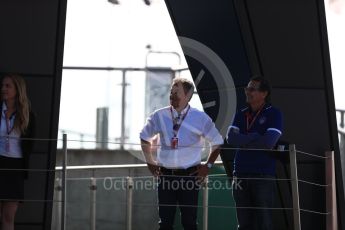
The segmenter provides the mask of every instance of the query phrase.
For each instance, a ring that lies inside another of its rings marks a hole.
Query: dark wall
[[[239,109],[245,106],[244,95],[242,87],[246,85],[251,74],[263,74],[272,84],[272,103],[283,111],[284,119],[284,133],[282,139],[290,143],[296,144],[296,148],[301,151],[323,156],[327,150],[334,150],[335,154],[339,216],[344,216],[344,201],[335,112],[324,4],[322,0],[261,0],[226,0],[208,1],[204,0],[176,1],[165,0],[178,35],[196,40],[213,50],[225,64],[231,73],[234,86],[216,84],[217,80],[225,77],[222,75],[216,75],[210,71],[206,71],[202,80],[197,86],[199,94],[203,103],[210,100],[216,100],[215,106],[204,109],[215,121],[224,110],[223,106],[234,106]],[[324,167],[324,160],[297,153],[299,179],[325,184]],[[300,183],[300,204],[303,209],[325,212],[325,192],[323,188],[310,186]],[[302,229],[325,229],[326,217],[301,211]],[[200,69],[211,69],[202,61],[186,52],[185,43],[181,42],[190,69],[195,81],[200,74]],[[222,91],[230,91],[236,88],[236,103],[221,103]],[[291,215],[285,213],[286,217],[274,224],[288,228],[291,224]],[[284,162],[278,171],[278,176],[287,177],[288,162]],[[230,151],[222,151],[223,158],[231,162],[233,156]],[[289,196],[289,191],[283,191],[282,197]],[[280,205],[286,207],[289,203],[280,201]],[[231,163],[226,167],[231,174]],[[219,129],[224,128],[216,123]],[[229,113],[226,118],[233,117]],[[227,123],[222,125],[229,125],[231,118]],[[340,226],[345,229],[344,223]]]
[[[37,169],[46,169],[51,170],[55,168],[55,156],[59,109],[63,51],[66,8],[66,0],[35,0],[31,1],[17,0],[2,0],[0,3],[0,74],[13,73],[19,73],[24,77],[27,83],[28,92],[32,107],[37,117],[36,137],[47,140],[35,141],[34,146],[34,151],[31,156],[30,161],[30,168],[34,170]],[[25,184],[25,201],[19,207],[16,219],[16,229],[50,229],[54,179],[54,173],[45,171],[29,171],[29,178]]]

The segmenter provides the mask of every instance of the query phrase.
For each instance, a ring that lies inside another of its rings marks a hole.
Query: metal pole
[[[209,199],[208,182],[208,175],[205,179],[204,183],[203,192],[203,230],[208,230],[208,213]]]
[[[96,194],[97,190],[96,179],[93,177],[91,177],[90,180],[90,230],[96,230]]]
[[[292,193],[293,205],[293,214],[294,226],[294,230],[301,230],[300,210],[299,201],[298,179],[297,172],[297,170],[296,149],[294,144],[290,144],[289,147],[290,162],[291,180]]]
[[[338,133],[340,136],[340,156],[341,164],[344,165],[345,163],[345,133],[341,132],[340,133],[338,129]],[[345,177],[345,167],[342,167],[342,175],[344,179]],[[345,191],[345,182],[343,185]]]
[[[127,87],[126,80],[126,70],[123,70],[122,73],[122,96],[121,113],[121,132],[120,149],[123,150],[124,150],[125,134],[125,115],[126,103],[125,105],[126,99],[125,101],[126,93],[126,85]]]
[[[61,203],[62,197],[62,182],[60,178],[56,178],[56,185],[55,190],[56,196],[55,194],[56,208],[55,207],[56,212],[55,223],[56,225],[54,229],[59,230],[61,229],[61,222],[62,212],[61,214],[62,208],[62,201]]]
[[[132,211],[133,193],[133,179],[130,177],[125,178],[127,179],[127,216],[126,220],[127,230],[132,230]]]
[[[327,213],[329,213],[326,217],[326,229],[329,230],[336,230],[338,229],[337,220],[337,214],[336,193],[335,173],[334,162],[334,152],[332,151],[327,151],[326,154],[327,159],[326,160],[326,166],[325,164],[326,172],[325,170],[326,176],[326,184],[328,185],[326,188],[326,209]]]
[[[67,163],[67,134],[63,134],[63,148],[62,167],[62,186],[61,209],[61,229],[64,230],[66,229],[65,223],[66,221],[66,187],[67,189],[66,183],[66,179],[67,173],[66,169]]]

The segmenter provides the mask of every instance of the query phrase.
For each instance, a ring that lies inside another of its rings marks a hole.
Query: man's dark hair
[[[253,75],[250,80],[251,81],[255,81],[260,83],[259,86],[259,91],[266,92],[267,92],[267,95],[265,99],[266,102],[270,102],[271,90],[270,84],[269,84],[268,80],[263,77],[264,76],[258,75]]]

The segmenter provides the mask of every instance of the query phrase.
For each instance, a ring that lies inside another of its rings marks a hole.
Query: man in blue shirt
[[[270,94],[270,87],[268,82],[261,76],[252,77],[245,90],[246,100],[249,106],[240,111],[236,114],[227,134],[227,142],[232,146],[239,148],[236,153],[234,161],[234,166],[233,195],[236,203],[237,209],[238,230],[261,229],[269,230],[273,229],[272,224],[271,210],[273,203],[274,191],[275,159],[271,155],[269,150],[273,148],[282,134],[282,117],[281,113],[278,109],[271,106],[269,102]]]

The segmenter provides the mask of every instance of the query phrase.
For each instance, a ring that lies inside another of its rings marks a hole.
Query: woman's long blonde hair
[[[16,89],[16,110],[17,108],[14,124],[14,130],[18,131],[22,134],[24,134],[28,126],[29,122],[30,106],[30,102],[27,96],[26,85],[25,81],[20,75],[14,74],[8,74],[3,77],[3,79],[7,78],[11,79]],[[1,97],[1,101],[3,101],[2,95]]]

